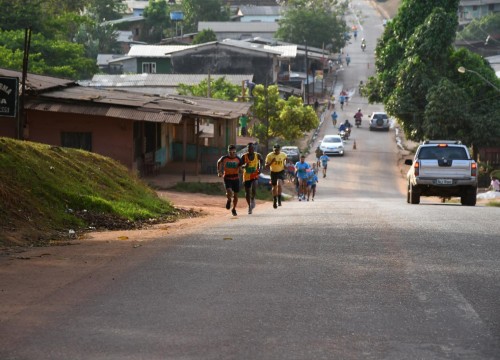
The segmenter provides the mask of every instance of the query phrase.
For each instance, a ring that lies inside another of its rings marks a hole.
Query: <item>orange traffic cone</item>
[[[356,147],[356,142],[354,139],[353,146],[353,150],[356,150],[357,146]]]

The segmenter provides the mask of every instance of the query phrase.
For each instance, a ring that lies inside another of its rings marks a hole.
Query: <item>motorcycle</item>
[[[356,118],[355,120],[355,124],[358,129],[361,125],[361,118]]]
[[[351,134],[351,127],[347,127],[346,130],[346,139],[344,140],[348,140]]]
[[[339,131],[339,136],[340,136],[342,140],[347,140],[347,135],[345,131],[344,130],[340,130],[342,131]]]
[[[361,46],[362,51],[364,52],[366,48],[366,43],[362,43]]]

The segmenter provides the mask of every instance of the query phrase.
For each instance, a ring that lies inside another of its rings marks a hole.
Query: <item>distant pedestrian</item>
[[[320,158],[323,154],[323,151],[321,150],[319,144],[316,150],[315,149],[316,160],[316,164],[319,168],[320,164]]]
[[[219,177],[223,177],[226,191],[227,200],[226,205],[226,209],[231,209],[231,202],[233,206],[231,211],[233,216],[237,216],[236,208],[238,201],[238,194],[240,187],[239,171],[243,161],[236,155],[236,145],[229,145],[228,150],[228,154],[221,157],[217,162],[217,172]]]
[[[349,55],[350,54],[346,54],[346,62],[347,66],[349,66],[351,59]]]
[[[345,101],[345,95],[340,94],[339,98],[340,106],[341,110],[343,110],[344,105]]]
[[[336,127],[338,117],[338,113],[337,115],[336,111],[333,111],[331,114],[332,122],[334,127]]]
[[[247,135],[247,129],[248,117],[245,113],[244,115],[240,116],[239,121],[241,129],[240,133],[243,137]]]

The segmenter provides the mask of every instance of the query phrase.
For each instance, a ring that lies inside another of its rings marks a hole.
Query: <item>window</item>
[[[89,132],[61,132],[61,145],[64,147],[74,148],[81,149],[88,151],[92,151],[92,134]]]
[[[148,73],[155,74],[156,72],[156,63],[149,63],[146,62],[142,63],[142,73]]]

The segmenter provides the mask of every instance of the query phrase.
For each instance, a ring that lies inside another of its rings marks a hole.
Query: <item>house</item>
[[[133,45],[130,49],[127,55],[108,61],[109,65],[115,67],[121,67],[123,73],[141,74],[146,73],[156,74],[157,73],[168,74],[173,72],[170,58],[172,53],[194,45]]]
[[[148,6],[149,2],[148,0],[125,0],[124,2],[127,7],[127,14],[131,14],[133,16],[143,16],[144,10],[147,6]]]
[[[470,23],[474,19],[482,17],[489,14],[493,12],[500,12],[500,0],[461,0],[459,3],[459,7],[458,14],[460,27]]]
[[[132,170],[145,174],[166,166],[173,171],[179,171],[195,173],[213,172],[216,158],[225,152],[228,145],[235,142],[239,116],[248,113],[251,103],[214,100],[215,99],[178,96],[161,97],[121,91],[83,87],[72,81],[39,75],[28,74],[26,82],[26,93],[24,101],[24,115],[16,118],[0,116],[0,136],[18,138],[59,146],[80,148],[113,158]],[[12,78],[21,78],[21,72],[0,69],[0,76]],[[208,134],[206,129],[213,129]]]
[[[121,66],[123,73],[180,74],[229,74],[236,75],[254,73],[254,82],[261,83],[276,83],[279,66],[279,59],[283,54],[283,50],[275,49],[271,46],[231,40],[226,40],[193,45],[134,45],[126,56],[108,61],[109,65],[117,68]]]
[[[252,44],[247,42],[228,40],[213,42],[190,46],[170,54],[172,64],[173,72],[179,74],[195,73],[200,74],[214,73],[223,74],[237,74],[254,73],[254,83],[276,83],[279,66],[279,58],[283,53],[278,50],[257,44]]]
[[[274,22],[208,22],[200,21],[198,24],[198,32],[211,29],[216,35],[218,42],[227,39],[241,40],[254,37],[273,38],[279,27],[278,23]]]
[[[128,16],[123,18],[115,20],[106,21],[101,24],[104,25],[112,25],[118,30],[127,31],[131,31],[133,36],[133,41],[140,41],[142,34],[144,30],[144,16]]]

